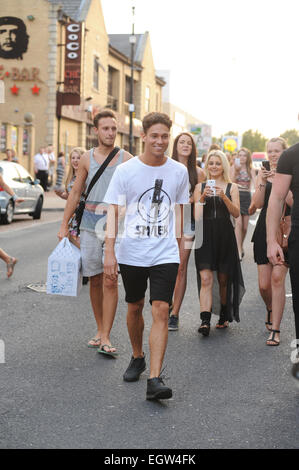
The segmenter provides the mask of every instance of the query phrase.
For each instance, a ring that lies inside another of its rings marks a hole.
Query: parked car
[[[15,214],[28,214],[34,218],[32,219],[40,219],[44,200],[44,190],[40,185],[38,180],[34,180],[25,168],[19,164],[6,161],[0,161],[0,170],[4,180],[14,191],[18,197],[24,199],[23,203],[14,204],[12,197],[8,194],[0,186],[0,219],[1,223],[10,224],[12,221]]]
[[[253,167],[256,171],[256,174],[261,167],[262,163],[262,161],[267,159],[267,157],[266,152],[253,152],[251,156],[252,156],[252,163]]]

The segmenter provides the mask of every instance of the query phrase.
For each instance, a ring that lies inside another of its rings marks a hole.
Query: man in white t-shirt
[[[40,147],[38,152],[34,157],[34,169],[36,176],[40,181],[41,186],[43,187],[44,191],[47,191],[48,176],[49,166],[49,159],[48,155],[45,151],[45,147]]]
[[[167,345],[168,331],[168,313],[174,290],[179,263],[179,251],[176,236],[180,234],[176,229],[180,221],[175,216],[175,208],[180,215],[180,205],[189,203],[189,182],[187,168],[183,165],[165,156],[165,152],[168,146],[172,122],[166,114],[158,113],[149,113],[143,120],[143,141],[145,145],[144,153],[117,167],[105,196],[105,202],[109,204],[104,269],[105,275],[116,278],[119,266],[123,281],[128,305],[127,324],[133,352],[130,363],[123,377],[125,381],[132,382],[137,380],[146,367],[145,358],[143,351],[143,336],[144,322],[142,313],[148,278],[149,279],[153,321],[149,340],[150,350],[150,377],[147,382],[147,391],[146,398],[150,400],[171,398],[173,390],[165,385],[160,374]],[[116,260],[114,249],[119,206],[126,206],[124,228]]]

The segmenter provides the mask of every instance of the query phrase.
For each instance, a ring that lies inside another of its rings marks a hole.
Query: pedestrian
[[[175,221],[174,212],[176,205],[187,204],[189,200],[188,173],[184,165],[167,157],[165,153],[168,147],[172,122],[166,114],[153,112],[144,117],[142,138],[144,143],[144,153],[117,168],[104,200],[110,204],[109,209],[104,268],[107,275],[112,279],[117,278],[117,262],[119,266],[126,294],[126,301],[128,305],[127,324],[133,352],[129,365],[123,377],[126,382],[137,381],[146,367],[143,345],[144,320],[142,314],[147,283],[149,279],[153,321],[149,338],[150,354],[150,377],[147,382],[146,399],[166,399],[172,397],[172,390],[164,384],[161,374],[162,365],[167,345],[168,331],[168,313],[174,290],[179,263],[179,250],[174,227]],[[120,205],[125,205],[127,209],[124,225],[124,232],[121,238],[117,259],[115,255],[115,230]]]
[[[12,149],[7,149],[5,150],[6,156],[6,158],[4,158],[4,161],[8,161],[12,162],[13,160],[13,154]]]
[[[17,263],[18,259],[9,255],[5,251],[0,248],[0,258],[6,263],[7,267],[7,277],[9,278],[12,276],[14,269],[16,263]],[[12,196],[12,198],[15,204],[21,203],[25,200],[21,198],[18,198],[12,189],[4,182],[2,174],[2,170],[0,167],[0,187],[7,193]]]
[[[55,192],[60,190],[59,189],[63,187],[62,186],[64,178],[65,168],[65,159],[64,152],[59,152],[57,160],[56,177],[56,188]],[[70,163],[70,171],[73,172],[73,168],[71,160]],[[71,159],[71,154],[70,156],[70,161]]]
[[[245,256],[243,245],[247,232],[249,220],[249,214],[248,210],[251,203],[251,187],[255,185],[255,181],[256,175],[252,165],[251,153],[247,148],[243,147],[238,151],[238,155],[235,159],[231,171],[231,180],[238,185],[240,201],[240,214],[235,223],[235,232],[237,241],[240,261]]]
[[[228,327],[228,323],[234,320],[239,322],[239,305],[245,291],[238,253],[237,244],[231,217],[236,218],[240,215],[239,194],[237,185],[231,182],[229,175],[229,163],[224,153],[218,150],[214,150],[208,154],[205,170],[208,183],[197,184],[194,192],[195,212],[195,220],[202,223],[202,245],[195,248],[195,255],[200,303],[201,317],[202,322],[198,331],[205,336],[209,336],[212,307],[215,311],[216,297],[212,298],[214,278],[214,272],[217,275],[221,307],[218,321],[216,328],[222,329]],[[195,238],[199,238],[199,227],[197,229]]]
[[[284,205],[290,189],[293,194],[293,203],[291,217],[291,232],[288,239],[288,260],[290,268],[290,274],[293,306],[295,321],[295,330],[297,345],[297,349],[299,345],[299,164],[299,142],[285,150],[281,155],[278,162],[275,176],[273,180],[271,193],[269,201],[266,219],[267,235],[267,256],[272,265],[282,265],[286,262],[284,252],[277,240],[277,234]]]
[[[48,181],[47,183],[48,187],[49,188],[53,186],[54,176],[54,171],[56,158],[54,152],[53,147],[52,145],[48,145],[46,149],[46,152],[48,156],[49,162]]]
[[[255,192],[251,201],[257,209],[262,209],[259,216],[252,238],[254,254],[254,259],[257,264],[258,270],[258,276],[259,290],[267,310],[266,323],[266,327],[271,333],[266,343],[269,346],[278,346],[280,341],[280,324],[282,319],[285,303],[285,280],[288,269],[287,264],[273,266],[269,261],[267,257],[266,226],[266,215],[273,182],[279,157],[287,147],[286,141],[281,137],[269,139],[266,148],[270,168],[266,169],[262,164],[257,176]],[[289,205],[286,208],[285,215],[289,220],[290,227],[290,205],[292,205],[292,195],[289,191],[288,198]],[[286,262],[288,259],[286,251],[285,256]]]
[[[103,201],[113,173],[120,164],[132,157],[128,152],[113,146],[117,135],[117,124],[116,117],[113,111],[106,109],[96,115],[94,119],[94,127],[98,140],[98,146],[87,152],[81,157],[75,182],[67,200],[62,223],[58,235],[59,239],[68,236],[68,224],[78,205],[84,188],[87,188],[102,165],[107,163],[107,156],[115,154],[109,164],[88,195],[80,227],[80,245],[83,276],[90,278],[90,298],[97,326],[97,333],[88,343],[88,347],[97,348],[100,353],[112,355],[116,355],[116,349],[111,346],[110,335],[116,311],[118,298],[118,288],[117,279],[112,280],[103,274],[103,253],[104,247],[107,206]]]
[[[184,132],[177,136],[174,142],[172,154],[172,159],[180,162],[187,167],[189,178],[189,205],[184,207],[184,221],[183,232],[179,242],[180,262],[174,293],[174,297],[172,305],[170,309],[171,314],[169,318],[168,329],[172,331],[178,330],[179,322],[179,313],[181,305],[183,301],[187,285],[187,268],[195,234],[195,226],[193,205],[193,193],[196,185],[205,179],[205,175],[204,171],[196,166],[196,147],[192,135],[188,133]]]
[[[15,150],[13,148],[12,151],[12,161],[15,163],[19,163],[19,160]]]
[[[78,147],[74,147],[71,151],[69,156],[70,164],[68,174],[65,183],[65,190],[60,186],[55,189],[56,194],[63,199],[67,200],[76,179],[80,159],[86,151],[84,148]],[[80,249],[80,239],[78,223],[75,213],[74,213],[69,221],[69,226],[70,240]],[[65,158],[63,157],[58,157],[58,167],[59,165],[59,158]],[[80,199],[81,200],[83,199],[84,191]]]
[[[49,159],[48,155],[45,151],[45,147],[41,146],[38,153],[34,156],[34,170],[36,177],[36,178],[40,180],[40,183],[44,190],[44,191],[48,191],[48,179],[49,163]]]

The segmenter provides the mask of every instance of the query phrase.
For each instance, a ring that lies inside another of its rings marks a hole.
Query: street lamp
[[[129,41],[131,45],[131,70],[130,91],[130,95],[129,114],[130,118],[129,137],[129,151],[132,155],[133,151],[133,145],[134,141],[133,136],[133,117],[135,109],[134,100],[134,52],[136,41],[136,37],[134,31],[134,22],[135,6],[132,6],[132,14],[133,18],[132,27],[132,34],[129,39]]]

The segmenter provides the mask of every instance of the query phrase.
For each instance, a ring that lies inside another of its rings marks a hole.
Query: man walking
[[[34,169],[36,176],[40,181],[41,186],[43,187],[44,191],[48,191],[47,184],[48,186],[48,179],[49,163],[49,159],[48,155],[45,151],[45,147],[40,147],[38,152],[34,157]]]
[[[117,278],[118,262],[122,277],[128,305],[127,322],[133,353],[130,363],[123,377],[126,382],[137,381],[146,367],[145,358],[143,351],[143,338],[144,322],[142,313],[148,278],[150,282],[150,298],[153,321],[149,339],[150,351],[150,377],[147,382],[147,399],[166,399],[172,397],[172,390],[165,385],[160,375],[168,338],[168,313],[173,294],[180,260],[175,227],[176,220],[174,212],[176,207],[180,210],[180,204],[187,204],[189,200],[189,183],[187,170],[185,166],[165,156],[165,152],[168,146],[172,122],[165,113],[149,113],[143,120],[143,131],[144,153],[117,168],[105,197],[105,202],[109,203],[104,269],[105,273],[111,280]],[[117,229],[118,207],[126,204],[124,230],[116,259],[114,248]]]
[[[293,307],[295,318],[295,327],[297,343],[299,349],[299,142],[283,152],[279,160],[275,177],[273,183],[267,211],[267,255],[269,260],[273,265],[280,264],[284,264],[285,260],[283,251],[277,241],[277,234],[285,200],[290,189],[293,194],[293,203],[291,219],[291,232],[288,241],[288,261],[290,265],[290,274],[292,293]]]
[[[97,326],[97,333],[88,343],[88,347],[99,348],[98,352],[112,355],[116,353],[116,349],[110,344],[110,333],[113,323],[117,306],[118,296],[118,289],[117,278],[112,280],[103,275],[103,255],[107,207],[103,200],[111,179],[117,167],[132,156],[123,150],[119,150],[104,171],[88,195],[80,227],[80,247],[82,259],[83,277],[90,277],[90,298]],[[114,149],[114,144],[117,133],[117,126],[115,114],[109,110],[104,110],[95,116],[94,124],[98,139],[98,147],[94,148],[87,152],[81,157],[75,182],[67,200],[63,218],[58,237],[62,238],[68,236],[68,223],[78,206],[81,194],[86,190],[97,171]]]

